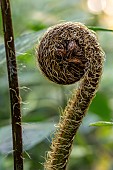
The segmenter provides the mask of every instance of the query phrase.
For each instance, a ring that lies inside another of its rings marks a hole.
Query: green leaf
[[[113,30],[100,27],[88,26],[88,28],[94,31],[100,31],[113,32]]]
[[[89,126],[113,126],[113,122],[100,121],[92,123],[90,123]]]
[[[39,39],[43,33],[45,31],[37,31],[39,32],[35,32],[22,35],[18,38],[15,40],[16,56],[18,56],[33,48],[34,47],[35,49],[35,44],[38,43]],[[5,61],[5,49],[3,44],[1,44],[0,47],[0,64],[4,63]]]
[[[41,123],[37,122],[39,123],[24,123],[22,124],[23,138],[23,146],[24,150],[26,150],[30,149],[35,146],[35,145],[39,143],[49,136],[55,129],[55,128],[54,124],[50,122]],[[11,153],[13,151],[12,144],[12,140],[11,125],[7,126],[0,128],[1,139],[0,142],[0,151],[2,154]]]
[[[112,111],[110,107],[109,106],[109,102],[108,98],[105,93],[106,92],[98,92],[92,102],[89,109],[90,112],[94,113],[100,117],[105,121],[109,121],[110,120]]]

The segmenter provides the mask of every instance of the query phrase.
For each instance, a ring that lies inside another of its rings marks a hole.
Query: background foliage
[[[53,0],[15,0],[17,1],[11,0],[13,24],[14,28],[16,48],[18,66],[19,80],[20,85],[22,113],[24,146],[24,160],[25,170],[43,170],[43,164],[46,151],[48,150],[51,142],[51,137],[55,129],[54,125],[58,122],[59,116],[64,108],[74,86],[77,85],[63,86],[57,85],[49,81],[40,73],[36,59],[35,52],[35,47],[37,46],[41,36],[48,27],[61,22],[62,21],[74,21],[81,22],[88,26],[104,27],[105,28],[113,29],[113,21],[111,20],[113,16],[112,10],[113,8],[113,4],[112,0],[103,1],[99,1],[94,3],[94,0]],[[89,109],[88,113],[83,122],[76,137],[70,159],[68,167],[69,170],[90,170],[113,170],[113,164],[112,159],[113,157],[113,131],[112,127],[89,127],[89,124],[99,120],[108,121],[112,121],[113,114],[113,80],[112,76],[113,70],[113,50],[112,46],[113,42],[113,33],[111,32],[97,31],[99,41],[106,54],[105,64],[102,79],[99,90]],[[10,119],[10,111],[7,76],[3,40],[1,13],[0,15],[0,88],[0,170],[12,170],[13,165],[12,156],[12,149]]]

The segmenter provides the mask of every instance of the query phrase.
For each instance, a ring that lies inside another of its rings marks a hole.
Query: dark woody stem
[[[12,123],[12,128],[13,146],[14,165],[14,170],[23,170],[23,166],[22,145],[22,133],[21,118],[20,101],[19,88],[18,81],[17,68],[15,51],[14,42],[13,30],[12,23],[10,5],[10,1],[8,0],[2,0],[1,3],[2,18],[3,22],[4,38],[6,54],[7,67],[8,75],[9,88],[10,96],[11,113]]]

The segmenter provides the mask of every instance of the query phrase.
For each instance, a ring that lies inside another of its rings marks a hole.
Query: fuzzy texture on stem
[[[4,38],[6,54],[7,68],[8,74],[9,88],[10,96],[11,114],[12,128],[13,146],[14,164],[14,170],[23,170],[23,162],[22,149],[22,133],[21,118],[20,101],[19,88],[18,81],[17,68],[15,51],[14,42],[13,30],[12,23],[11,12],[10,8],[10,4],[9,0],[2,0],[1,2],[2,16],[4,32]]]
[[[49,29],[42,38],[39,45],[37,49],[37,54],[39,66],[44,75],[54,82],[61,84],[71,84],[79,80],[80,80],[78,89],[74,89],[72,96],[69,100],[62,117],[61,117],[56,130],[54,138],[52,140],[51,150],[48,152],[45,164],[45,170],[65,170],[69,156],[71,151],[73,140],[81,123],[83,118],[88,110],[89,106],[97,91],[98,86],[101,78],[104,59],[104,53],[101,48],[99,44],[95,33],[87,28],[87,27],[80,23],[67,22],[65,23],[59,24]]]

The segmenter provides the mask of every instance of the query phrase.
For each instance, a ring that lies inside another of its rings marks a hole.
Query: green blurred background
[[[57,85],[47,80],[39,71],[35,53],[35,49],[43,33],[48,27],[63,21],[68,21],[81,22],[88,26],[93,26],[113,29],[113,0],[31,0],[11,0],[12,14],[15,38],[17,56],[19,80],[21,97],[22,117],[23,125],[24,151],[24,170],[43,170],[43,164],[45,160],[45,155],[49,149],[51,138],[55,129],[54,125],[58,122],[60,114],[65,107],[68,99],[72,92],[72,90],[76,85],[63,86]],[[90,107],[87,115],[84,119],[76,137],[73,147],[68,166],[68,170],[113,170],[113,127],[89,127],[89,124],[99,120],[108,121],[112,121],[113,113],[113,46],[113,33],[108,31],[97,31],[99,41],[106,54],[104,69],[101,83],[100,84],[99,90]],[[3,32],[1,14],[0,15],[0,88],[0,170],[13,170],[13,163],[11,141],[10,110],[7,75],[4,49],[3,44]]]

